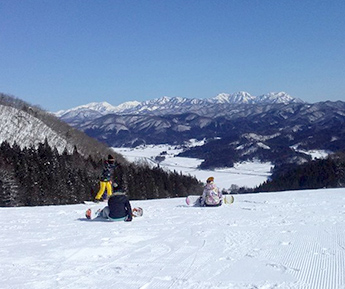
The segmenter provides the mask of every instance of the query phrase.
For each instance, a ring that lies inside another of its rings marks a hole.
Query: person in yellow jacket
[[[100,188],[95,198],[96,202],[100,201],[106,189],[107,193],[107,197],[111,196],[112,194],[112,188],[111,175],[115,166],[115,160],[113,156],[112,155],[108,155],[108,160],[105,161],[100,181]]]

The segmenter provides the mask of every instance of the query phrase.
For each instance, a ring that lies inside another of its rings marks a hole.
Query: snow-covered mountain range
[[[168,97],[166,96],[141,102],[135,101],[131,101],[123,103],[117,106],[113,106],[107,102],[95,103],[95,102],[66,110],[59,111],[55,113],[61,119],[73,125],[100,117],[109,114],[137,114],[135,115],[150,114],[160,115],[169,114],[179,114],[187,112],[196,112],[196,113],[202,109],[204,110],[211,106],[217,105],[232,104],[276,104],[303,103],[301,99],[294,98],[284,92],[280,92],[276,93],[272,92],[259,96],[253,96],[246,92],[238,92],[233,94],[223,93],[217,95],[217,96],[207,99],[199,99],[195,98],[191,99],[179,97]]]
[[[295,162],[300,163],[309,160],[310,156],[306,155],[302,151],[314,149],[328,151],[337,151],[345,146],[345,103],[340,101],[334,102],[306,103],[299,99],[294,98],[283,92],[277,93],[270,93],[256,97],[244,92],[232,94],[223,93],[209,99],[189,99],[177,97],[164,97],[143,102],[129,102],[117,107],[111,107],[107,102],[101,105],[91,104],[72,109],[56,114],[63,120],[93,137],[113,147],[135,146],[146,144],[176,144],[181,145],[191,139],[205,140],[203,145],[195,148],[186,148],[182,155],[204,159],[203,168],[226,167],[232,166],[234,162],[256,159],[277,164],[288,162]]]

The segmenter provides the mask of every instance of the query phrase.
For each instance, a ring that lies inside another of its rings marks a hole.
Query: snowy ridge
[[[238,103],[247,104],[272,104],[281,103],[285,104],[294,103],[303,103],[303,101],[299,99],[293,97],[284,92],[272,92],[258,96],[253,96],[246,92],[243,91],[231,94],[222,93],[211,99],[211,102],[220,103],[235,103],[240,104]]]
[[[245,92],[237,92],[239,93],[229,94],[223,93],[219,94],[215,97],[211,99],[212,102],[219,103],[242,103],[246,104],[250,103],[254,103],[256,98],[255,96],[251,96],[249,93]]]
[[[25,112],[9,106],[0,105],[0,143],[7,141],[11,146],[15,141],[21,148],[34,146],[35,148],[40,143],[44,143],[46,137],[51,147],[56,147],[60,154],[66,147],[68,151],[73,151],[73,145],[68,142],[40,120]]]
[[[73,125],[73,119],[78,119],[78,121],[83,120],[94,119],[101,116],[114,113],[118,113],[124,111],[131,110],[138,106],[140,103],[136,101],[130,101],[121,104],[118,106],[113,106],[107,102],[99,102],[101,103],[94,102],[76,107],[68,110],[62,110],[55,113],[56,116],[61,118],[65,120],[69,120]]]
[[[42,288],[58,289],[80,288],[157,289],[163,288],[178,289],[309,289],[342,289],[345,285],[345,213],[343,189],[313,190],[258,194],[236,195],[233,205],[214,208],[201,208],[187,207],[183,198],[140,201],[131,201],[132,207],[141,206],[144,210],[143,217],[134,219],[131,223],[119,222],[87,221],[84,215],[87,208],[84,204],[64,206],[9,208],[0,208],[1,243],[0,284],[1,289],[19,288],[23,289]]]
[[[113,113],[126,114],[133,114],[148,113],[164,111],[171,113],[179,113],[182,111],[187,111],[193,107],[196,109],[209,106],[211,104],[269,104],[282,103],[286,104],[291,103],[302,103],[303,101],[292,97],[284,92],[273,92],[259,96],[252,96],[246,92],[238,92],[233,94],[222,93],[212,98],[206,99],[200,99],[194,98],[192,99],[180,97],[173,97],[163,96],[163,97],[141,102],[135,101],[126,102],[117,106],[113,106],[106,102],[86,104],[75,108],[57,112],[55,114],[65,120],[70,120],[73,118],[78,118],[85,119],[88,115],[93,118],[99,114],[99,116]],[[82,116],[79,112],[83,112]]]

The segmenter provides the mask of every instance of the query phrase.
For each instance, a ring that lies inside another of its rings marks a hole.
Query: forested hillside
[[[103,159],[95,160],[91,157],[85,158],[76,149],[71,154],[66,151],[60,155],[56,149],[52,149],[47,141],[39,145],[37,149],[32,147],[22,149],[16,144],[10,146],[7,142],[3,142],[0,147],[0,206],[25,206],[71,204],[79,203],[85,200],[93,200],[99,188],[99,177],[102,171]],[[182,175],[176,172],[166,172],[159,168],[152,169],[144,166],[130,165],[117,162],[113,178],[128,195],[130,199],[146,199],[185,196],[201,189],[201,184],[194,178]]]
[[[332,188],[345,187],[345,150],[337,153],[329,155],[326,159],[318,159],[299,165],[294,165],[292,164],[279,166],[275,168],[272,178],[264,183],[254,190],[256,192],[260,192],[294,190],[307,189]]]
[[[80,131],[72,127],[59,119],[52,114],[43,110],[36,106],[27,103],[13,96],[0,93],[0,142],[5,141],[12,145],[15,140],[21,148],[33,146],[37,148],[38,143],[43,143],[46,137],[51,147],[56,147],[61,154],[66,148],[68,152],[72,154],[74,147],[77,147],[79,153],[86,157],[89,155],[96,158],[101,158],[105,155],[113,153],[108,146],[100,142]],[[121,155],[117,155],[119,162],[125,162]]]

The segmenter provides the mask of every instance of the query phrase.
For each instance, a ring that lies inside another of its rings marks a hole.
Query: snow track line
[[[337,289],[344,285],[344,264],[345,256],[343,248],[337,248],[337,234],[334,230],[326,232],[324,231],[319,231],[316,227],[317,234],[313,235],[308,232],[297,232],[294,238],[290,240],[291,245],[285,246],[288,250],[284,253],[278,251],[275,255],[271,253],[266,257],[272,260],[276,259],[278,263],[283,265],[290,274],[296,277],[301,287],[305,286],[308,288]],[[322,246],[323,243],[334,244],[329,249]],[[276,257],[280,255],[280,259]],[[333,264],[339,264],[336,266]]]
[[[175,279],[171,285],[167,288],[169,289],[173,288],[173,287],[179,279],[180,280],[184,280],[189,276],[191,275],[191,269],[195,263],[196,260],[199,252],[197,249],[191,256],[192,256],[192,258],[191,262],[187,268],[185,270],[181,277],[175,278]],[[207,240],[204,240],[202,245],[200,249],[204,247],[205,247],[206,241]],[[200,265],[195,268],[196,270],[200,268]]]

